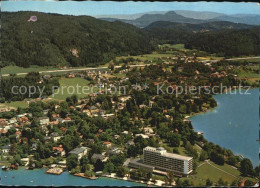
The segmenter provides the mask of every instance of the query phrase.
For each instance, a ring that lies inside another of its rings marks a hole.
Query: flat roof
[[[179,154],[169,153],[163,148],[162,147],[156,148],[148,146],[149,147],[147,147],[143,149],[149,151],[149,150],[159,153],[161,153],[161,155],[167,157],[177,159],[184,160],[188,160],[188,161],[192,159],[192,157],[180,155]]]

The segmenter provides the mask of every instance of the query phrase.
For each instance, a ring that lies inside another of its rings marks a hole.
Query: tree
[[[83,156],[80,160],[80,164],[81,172],[84,172],[89,169],[87,169],[88,167],[89,161],[87,157],[88,156]]]
[[[118,177],[125,177],[125,174],[126,176],[129,172],[129,169],[125,168],[127,167],[122,166],[118,168],[117,172],[116,172]]]
[[[97,171],[103,171],[104,167],[104,166],[103,162],[99,159],[98,158],[94,165],[94,170]]]
[[[204,160],[208,159],[208,155],[206,151],[202,150],[202,151],[200,155],[200,159],[198,160],[202,161],[206,161]]]
[[[104,170],[102,170],[106,173],[110,173],[114,172],[115,168],[114,164],[111,162],[109,162],[104,165]]]
[[[74,154],[70,155],[67,159],[66,164],[67,162],[67,167],[69,171],[72,170],[72,169],[77,167],[78,163],[78,159],[77,155]]]
[[[255,183],[249,179],[246,180],[244,185],[247,186],[251,186],[255,185]]]
[[[224,182],[222,178],[219,178],[218,182],[217,183],[218,186],[227,186],[228,184],[228,182],[226,181]]]
[[[174,175],[173,171],[168,171],[167,174],[168,181],[170,186],[171,186],[174,181]]]
[[[208,177],[206,181],[206,186],[212,186],[213,184],[213,183]]]
[[[240,172],[241,172],[243,176],[250,176],[254,174],[254,172],[252,164],[250,160],[246,158],[245,158],[241,161],[240,166]]]
[[[176,133],[170,133],[168,137],[169,143],[170,141],[171,146],[175,147],[179,147],[180,143],[180,139],[178,134]]]

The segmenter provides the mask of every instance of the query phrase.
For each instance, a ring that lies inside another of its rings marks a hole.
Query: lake
[[[251,160],[254,166],[257,166],[259,163],[259,142],[257,141],[259,138],[259,89],[253,89],[249,91],[250,95],[240,94],[227,94],[215,95],[214,97],[218,104],[218,106],[214,109],[202,114],[196,115],[190,118],[193,126],[196,131],[200,131],[204,133],[204,136],[207,140],[226,148],[232,150],[234,154],[240,154],[247,158]]]
[[[67,172],[62,173],[61,175],[57,175],[45,174],[46,169],[25,170],[25,168],[21,168],[18,170],[2,171],[0,168],[0,175],[1,179],[0,181],[0,185],[5,185],[34,186],[38,185],[45,186],[96,186],[129,186],[127,187],[134,186],[145,186],[144,184],[140,184],[138,183],[121,180],[118,180],[110,178],[100,177],[99,179],[95,180],[91,180],[71,175]]]

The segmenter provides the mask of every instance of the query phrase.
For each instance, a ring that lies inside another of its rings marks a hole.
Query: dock
[[[95,180],[99,178],[95,176],[91,177],[88,177],[83,174],[85,173],[77,173],[73,175],[76,176],[88,179],[93,180]]]
[[[49,174],[59,175],[63,173],[63,169],[61,168],[51,168],[47,170],[46,173]]]

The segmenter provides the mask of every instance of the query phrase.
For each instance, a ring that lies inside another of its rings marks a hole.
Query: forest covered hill
[[[31,65],[35,65],[44,66],[48,65],[91,66],[105,63],[119,55],[136,55],[151,52],[152,48],[148,37],[145,32],[131,25],[120,22],[108,22],[100,20],[87,16],[73,16],[41,13],[37,12],[20,12],[12,13],[2,12],[1,17],[2,21],[1,34],[2,45],[1,50],[2,62],[2,66],[13,64],[23,67],[27,67]],[[31,16],[37,16],[37,21],[28,21]]]

